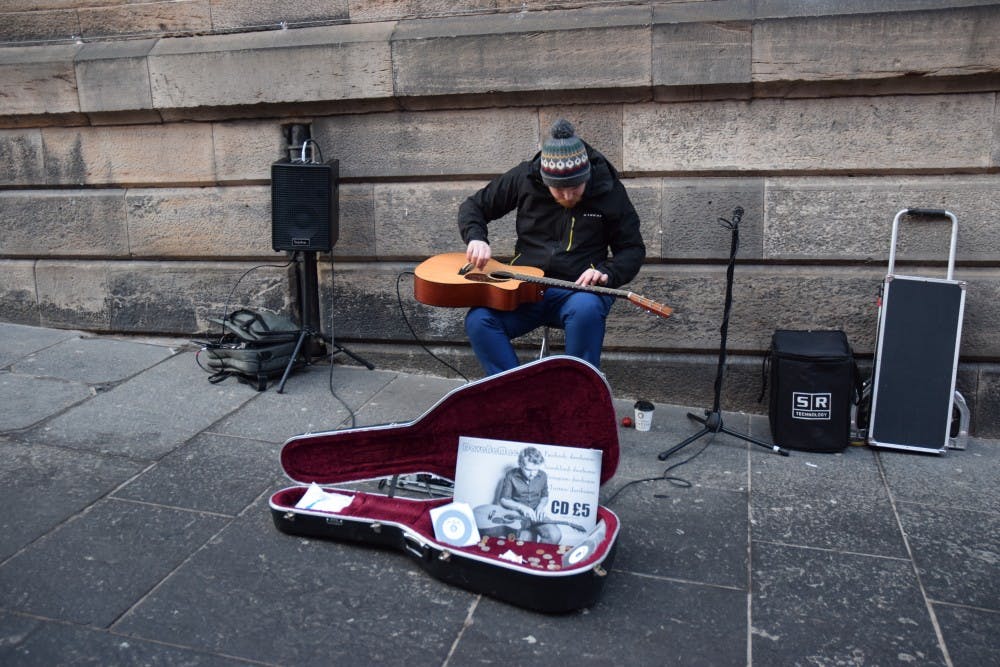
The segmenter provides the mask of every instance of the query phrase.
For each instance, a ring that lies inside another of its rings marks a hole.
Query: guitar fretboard
[[[586,291],[618,297],[629,298],[633,293],[626,290],[617,289],[594,285],[583,286],[572,282],[553,278],[520,274],[506,271],[495,271],[488,274],[492,277],[505,280],[516,280],[555,287]]]

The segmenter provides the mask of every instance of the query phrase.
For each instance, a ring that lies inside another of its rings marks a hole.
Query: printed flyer
[[[459,438],[454,499],[472,507],[476,525],[481,535],[572,546],[579,544],[597,525],[602,454],[601,450],[477,438],[463,436]]]

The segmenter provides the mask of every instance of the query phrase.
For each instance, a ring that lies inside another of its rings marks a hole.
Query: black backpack
[[[269,312],[239,309],[220,320],[216,319],[210,320],[223,326],[224,332],[219,341],[199,342],[201,348],[196,357],[199,366],[211,373],[209,381],[214,384],[222,381],[231,376],[262,391],[266,389],[269,379],[283,374],[292,359],[301,330],[286,317]],[[300,366],[307,362],[301,352],[293,365]]]

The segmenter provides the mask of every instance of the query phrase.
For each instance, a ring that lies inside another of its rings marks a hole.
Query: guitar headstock
[[[649,312],[664,318],[668,318],[673,313],[673,309],[665,305],[644,297],[630,293],[628,300]]]

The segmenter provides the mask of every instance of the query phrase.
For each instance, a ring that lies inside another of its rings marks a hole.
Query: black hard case
[[[553,356],[462,386],[449,393],[413,422],[300,435],[287,440],[280,453],[283,470],[297,484],[274,493],[269,502],[275,527],[284,532],[396,549],[408,555],[432,576],[444,582],[540,612],[559,613],[590,606],[599,598],[614,556],[620,526],[618,517],[608,507],[598,507],[598,518],[606,523],[606,535],[587,558],[558,570],[543,570],[498,559],[499,549],[486,554],[478,545],[457,548],[435,540],[429,510],[452,502],[452,498],[405,498],[358,490],[351,505],[337,514],[294,508],[311,483],[325,486],[423,473],[454,480],[459,436],[467,436],[602,450],[601,484],[615,475],[619,454],[617,423],[609,387],[602,375],[590,364],[571,357]]]
[[[909,208],[898,211],[893,221],[888,267],[879,312],[878,333],[873,372],[870,420],[867,435],[868,444],[874,447],[940,454],[951,444],[950,432],[956,393],[956,383],[967,282],[954,279],[958,226],[956,216],[948,210]],[[901,220],[911,219],[950,220],[951,228],[947,273],[945,279],[895,274],[895,258]]]

